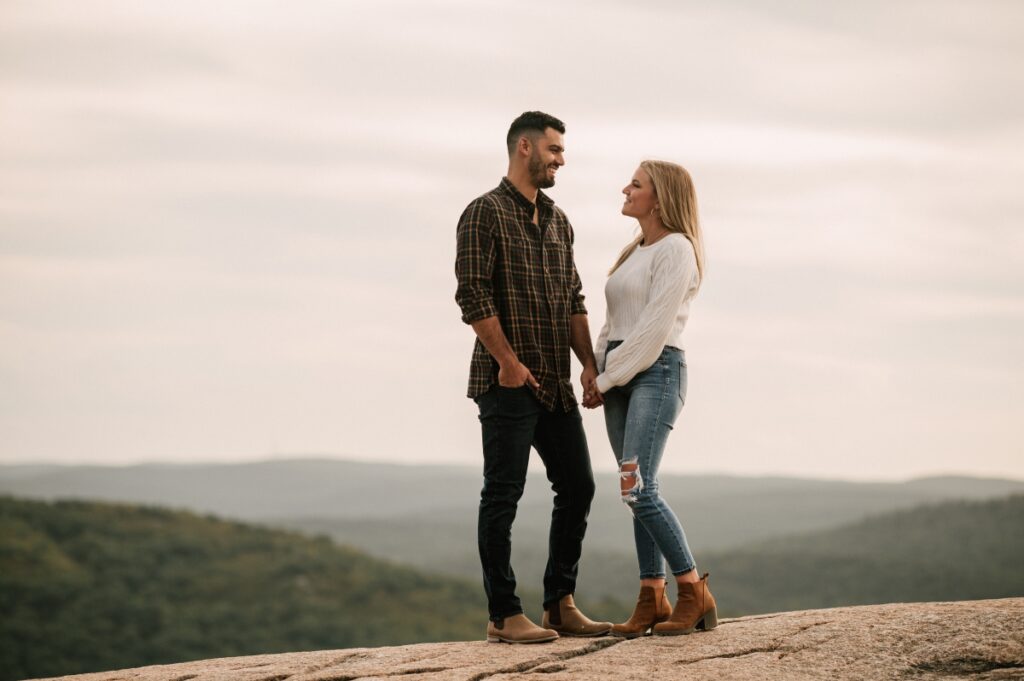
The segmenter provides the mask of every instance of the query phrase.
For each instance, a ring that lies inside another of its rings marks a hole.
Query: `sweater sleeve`
[[[595,358],[598,371],[604,371],[605,355],[610,327],[610,322],[606,319],[595,344]]]
[[[636,324],[623,341],[605,360],[604,370],[597,378],[597,387],[603,393],[617,386],[625,385],[637,374],[652,366],[660,355],[671,332],[683,301],[693,282],[696,272],[696,261],[688,239],[675,240],[657,253],[652,263],[651,278],[651,295]]]

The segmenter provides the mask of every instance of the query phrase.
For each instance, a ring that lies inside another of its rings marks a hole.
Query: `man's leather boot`
[[[564,636],[579,637],[590,637],[601,636],[609,633],[612,627],[611,622],[595,622],[586,617],[574,604],[573,596],[570,594],[547,606],[542,619],[542,626],[555,631]]]
[[[642,636],[658,623],[668,619],[672,610],[672,606],[665,593],[666,588],[663,582],[661,587],[642,586],[640,592],[637,603],[631,616],[626,622],[613,625],[611,632],[614,636],[630,639]]]
[[[716,627],[718,623],[716,602],[707,585],[707,579],[710,573],[705,573],[699,582],[693,583],[683,583],[678,585],[678,598],[677,603],[671,615],[667,621],[657,624],[654,628],[655,635],[677,635],[688,634],[698,630],[710,631]]]
[[[556,640],[559,636],[556,631],[539,627],[531,621],[524,614],[520,613],[503,618],[496,622],[492,621],[488,623],[487,632],[487,641],[492,642],[500,642],[514,644],[541,643]]]

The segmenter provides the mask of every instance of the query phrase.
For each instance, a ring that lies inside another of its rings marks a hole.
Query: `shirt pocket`
[[[509,235],[501,235],[498,240],[500,247],[502,259],[507,267],[519,270],[528,267],[532,256],[532,247],[529,241],[525,238],[521,236]]]
[[[573,265],[572,250],[570,245],[560,241],[547,241],[544,245],[544,274],[552,289],[551,293],[553,298],[567,301],[570,295],[573,281]]]

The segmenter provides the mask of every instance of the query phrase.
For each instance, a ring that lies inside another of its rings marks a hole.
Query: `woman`
[[[710,630],[717,626],[716,603],[707,586],[707,573],[700,579],[679,520],[658,493],[658,469],[669,433],[684,403],[687,382],[685,358],[681,341],[691,302],[701,284],[704,262],[695,191],[689,173],[677,164],[660,161],[643,161],[624,190],[623,214],[638,220],[642,234],[626,247],[611,270],[606,286],[607,320],[597,341],[596,354],[601,372],[585,391],[585,406],[604,404],[607,431],[620,469],[621,498],[632,510],[635,542],[640,573],[640,596],[629,621],[614,625],[612,633],[625,639],[640,636],[651,630],[658,635],[688,634],[695,630]],[[674,610],[666,595],[665,560],[678,584],[678,599]]]

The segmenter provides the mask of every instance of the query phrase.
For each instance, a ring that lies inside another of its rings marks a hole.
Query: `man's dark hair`
[[[513,154],[518,140],[524,133],[531,132],[541,135],[550,127],[562,134],[566,133],[564,122],[548,114],[538,111],[529,111],[523,113],[512,122],[507,135],[506,141],[509,157]]]

